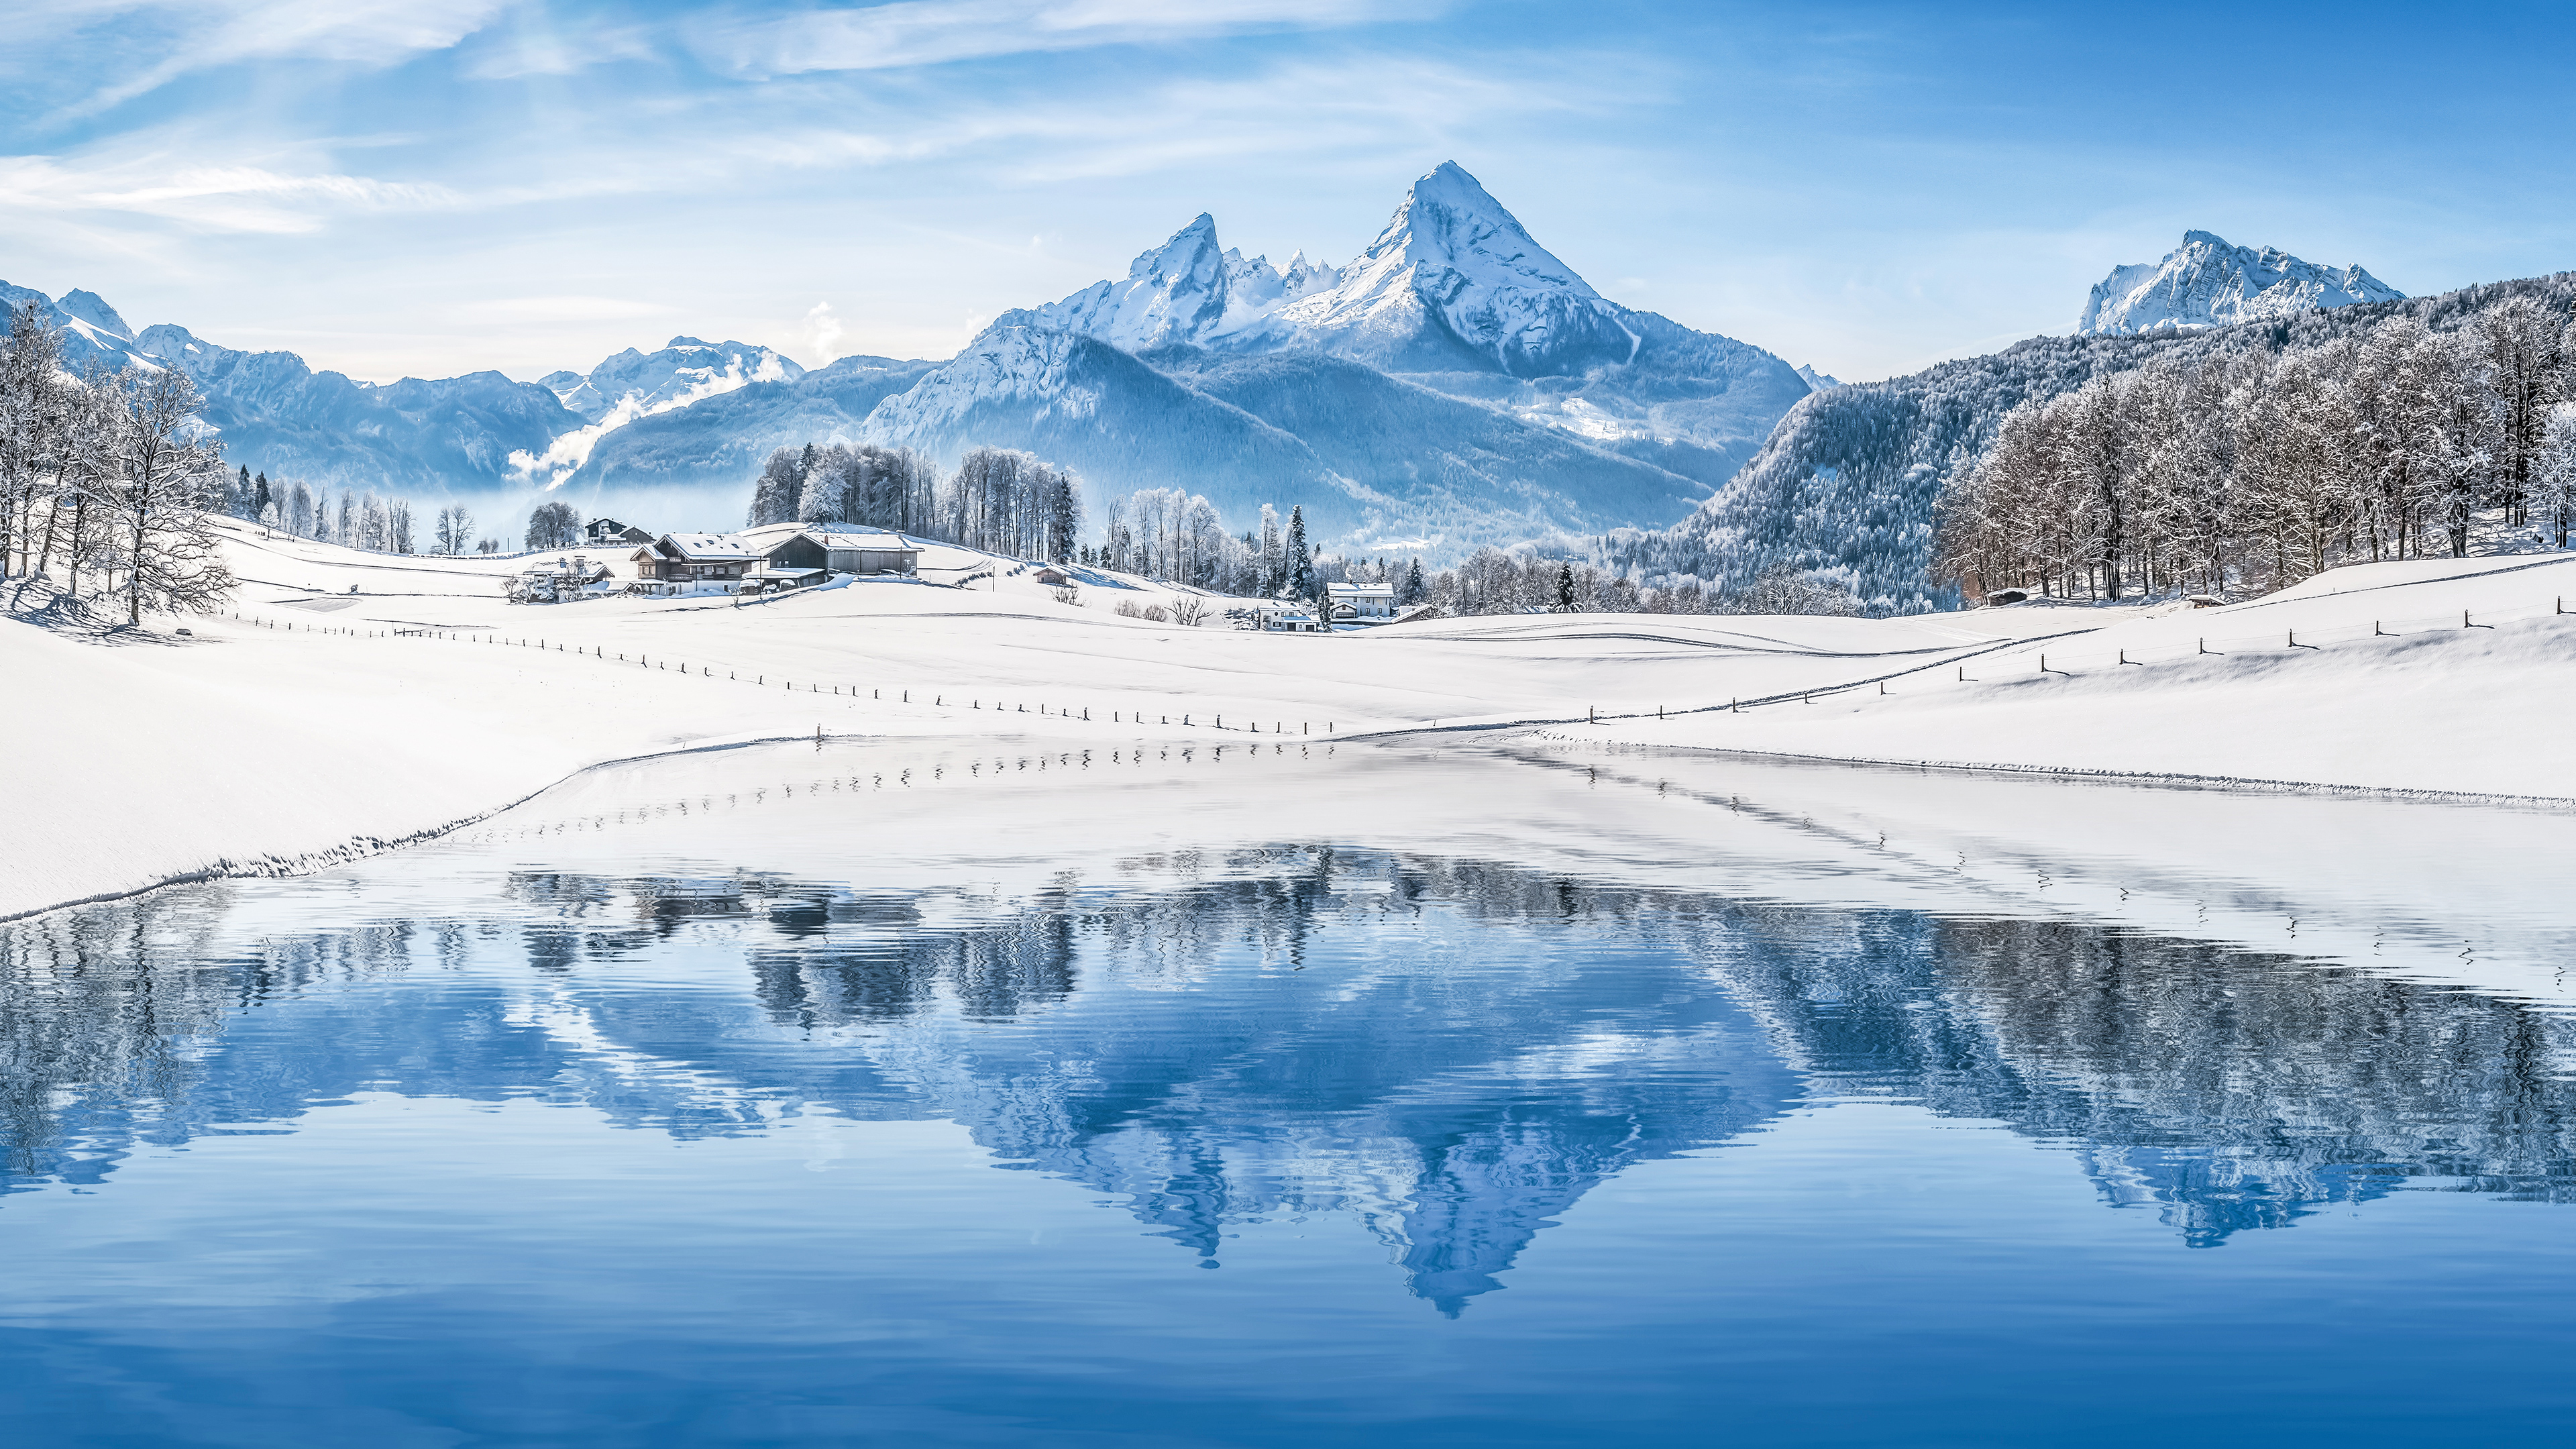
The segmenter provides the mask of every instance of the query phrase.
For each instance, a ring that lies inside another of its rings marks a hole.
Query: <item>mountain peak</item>
[[[1400,257],[1405,264],[1447,267],[1482,285],[1562,291],[1590,299],[1598,295],[1574,270],[1537,243],[1515,216],[1455,161],[1445,161],[1416,181],[1384,230],[1356,265],[1360,269]]]
[[[79,288],[65,294],[57,305],[62,312],[101,330],[120,340],[131,341],[136,334],[115,309],[95,293]]]
[[[1183,278],[1211,270],[1213,259],[1221,256],[1214,218],[1203,211],[1161,246],[1142,253],[1131,263],[1129,279]]]
[[[2400,300],[2405,295],[2380,282],[2356,264],[2337,269],[2310,263],[2277,248],[2237,246],[2209,231],[2189,230],[2180,246],[2156,263],[2119,266],[2093,288],[2076,330],[2078,335],[2120,335],[2160,329],[2194,330],[2281,317],[2329,307]]]

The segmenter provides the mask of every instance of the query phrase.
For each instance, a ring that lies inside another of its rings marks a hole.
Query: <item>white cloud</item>
[[[334,173],[290,174],[250,164],[201,164],[149,153],[93,167],[69,166],[46,156],[0,157],[0,209],[25,213],[119,213],[177,222],[208,231],[289,234],[321,230],[326,214],[354,210],[370,211],[440,209],[456,204],[457,196],[442,185],[392,182]]]
[[[738,73],[760,75],[912,67],[980,57],[1205,38],[1251,31],[1321,29],[1433,15],[1447,7],[1438,0],[904,0],[891,4],[753,20],[730,18],[694,26],[695,47],[713,64]]]
[[[804,317],[803,329],[818,366],[828,364],[838,356],[837,346],[845,328],[827,300],[815,304]]]

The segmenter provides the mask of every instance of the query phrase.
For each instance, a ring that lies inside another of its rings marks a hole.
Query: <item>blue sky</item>
[[[679,6],[492,0],[16,0],[0,24],[0,278],[48,291],[98,290],[138,325],[171,320],[227,345],[285,349],[364,378],[496,368],[525,378],[681,333],[775,344],[810,362],[851,351],[945,357],[998,310],[1049,300],[1109,274],[1205,209],[1245,251],[1346,260],[1374,235],[1413,176],[1455,158],[1605,294],[1857,379],[2071,327],[2088,287],[2114,264],[2155,259],[2192,227],[2370,271],[2410,294],[2576,266],[2570,22],[2563,7],[1549,4],[1510,0],[907,0],[896,4]]]

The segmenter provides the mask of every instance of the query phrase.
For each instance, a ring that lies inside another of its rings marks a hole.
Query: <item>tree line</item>
[[[2467,555],[2481,527],[2564,548],[2576,519],[2576,333],[2566,310],[2521,294],[2441,330],[2404,311],[2306,346],[2160,358],[2008,412],[1984,455],[1939,502],[1939,571],[1974,597],[2010,587],[2051,595],[2116,600],[2143,595],[2271,591],[2347,562]]]
[[[9,335],[0,348],[0,577],[52,582],[79,612],[118,610],[133,624],[146,612],[208,612],[234,588],[207,515],[223,508],[229,485],[219,442],[193,420],[199,401],[192,381],[175,369],[113,371],[95,363],[75,378],[63,369],[60,334],[31,301],[9,316]]]
[[[1660,587],[1642,585],[1594,562],[1534,545],[1481,549],[1455,568],[1426,573],[1420,556],[1349,556],[1315,547],[1300,506],[1262,505],[1257,526],[1234,534],[1209,499],[1179,488],[1145,488],[1106,501],[1098,544],[1081,543],[1081,483],[1076,476],[1023,452],[977,447],[946,480],[919,453],[867,444],[811,444],[774,450],[755,483],[747,523],[803,522],[881,527],[1014,557],[1108,569],[1228,596],[1328,604],[1331,583],[1387,586],[1399,608],[1425,604],[1444,615],[1506,614],[1535,610],[1601,612],[1854,614],[1861,608],[1845,589],[1782,566],[1722,588],[1688,577]]]

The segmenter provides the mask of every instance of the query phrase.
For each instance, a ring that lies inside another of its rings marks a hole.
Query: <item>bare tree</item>
[[[580,541],[581,522],[579,513],[568,503],[559,500],[538,505],[532,512],[525,536],[526,547],[535,550],[573,546]]]
[[[125,374],[119,381],[125,429],[113,497],[116,523],[109,565],[123,573],[128,624],[138,623],[143,610],[208,612],[236,586],[221,557],[220,541],[207,516],[220,503],[224,477],[219,448],[191,435],[199,402],[192,380],[174,367],[153,372]]]

